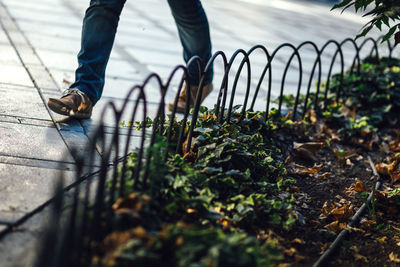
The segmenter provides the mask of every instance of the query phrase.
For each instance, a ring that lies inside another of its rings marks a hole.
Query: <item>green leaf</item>
[[[385,43],[384,42],[389,40],[392,35],[393,35],[396,30],[397,26],[398,27],[397,25],[392,27],[391,27],[389,31],[383,38],[381,43]]]
[[[389,20],[390,19],[386,16],[383,16],[381,19],[386,26],[389,27],[390,27]]]
[[[357,39],[366,35],[373,27],[373,25],[368,25],[370,26],[366,26],[363,31],[359,34],[357,35],[355,39]]]

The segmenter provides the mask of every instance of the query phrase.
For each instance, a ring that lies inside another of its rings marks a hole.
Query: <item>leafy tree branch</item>
[[[395,40],[395,44],[400,43],[400,23],[397,22],[400,20],[400,1],[396,0],[343,0],[342,2],[333,6],[332,10],[337,9],[342,9],[342,12],[350,7],[354,7],[355,11],[358,12],[360,11],[364,13],[363,16],[369,16],[373,18],[367,23],[363,27],[361,33],[356,36],[356,39],[367,35],[373,27],[375,27],[382,31],[382,26],[386,26],[387,29],[383,38],[382,42],[389,40],[394,34]]]

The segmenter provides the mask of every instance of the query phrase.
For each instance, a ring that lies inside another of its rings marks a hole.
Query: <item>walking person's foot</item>
[[[178,98],[177,106],[176,108],[176,112],[180,113],[184,113],[186,108],[187,92],[187,87],[185,84],[185,86],[182,90]],[[198,90],[198,86],[190,86],[190,101],[189,108],[193,108],[194,106]],[[213,84],[208,84],[203,87],[203,89],[200,104],[201,104],[206,97],[210,94],[213,88]],[[175,100],[168,104],[168,110],[172,112],[174,107],[175,101]]]
[[[80,119],[87,119],[91,117],[93,106],[92,101],[88,98],[86,94],[78,89],[72,88],[74,89],[67,89],[63,94],[61,98],[49,98],[48,103],[49,108],[56,113],[63,115]]]

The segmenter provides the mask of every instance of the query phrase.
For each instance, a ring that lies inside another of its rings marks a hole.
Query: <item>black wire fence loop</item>
[[[240,49],[235,52],[230,59],[221,50],[214,54],[207,64],[203,64],[199,57],[192,58],[185,67],[181,65],[174,68],[164,84],[160,75],[154,73],[148,76],[142,84],[132,87],[120,107],[110,101],[101,113],[98,126],[93,132],[84,152],[72,151],[77,160],[75,182],[78,184],[69,191],[63,192],[60,185],[54,199],[54,207],[51,215],[52,221],[44,238],[43,247],[38,254],[36,266],[89,266],[94,256],[100,253],[100,248],[94,245],[103,237],[99,233],[111,232],[116,227],[112,208],[117,199],[126,197],[129,192],[145,190],[150,178],[152,159],[158,154],[151,149],[156,143],[159,135],[166,136],[167,149],[162,151],[161,157],[165,160],[173,153],[182,154],[191,150],[194,131],[200,116],[202,97],[205,86],[205,73],[216,67],[218,62],[222,71],[217,74],[222,77],[220,85],[214,82],[215,88],[212,99],[215,99],[214,114],[220,123],[231,122],[232,115],[236,108],[235,104],[238,94],[244,94],[240,115],[242,119],[247,110],[253,111],[260,102],[265,109],[265,120],[273,107],[279,112],[291,110],[293,119],[303,118],[310,109],[318,111],[327,109],[329,90],[335,90],[337,97],[342,96],[342,85],[345,72],[345,52],[353,52],[355,56],[350,58],[350,73],[360,70],[362,56],[378,57],[383,54],[380,50],[381,37],[376,40],[369,38],[358,44],[352,39],[346,39],[340,43],[334,40],[328,40],[320,49],[314,42],[306,41],[297,46],[286,43],[279,46],[272,52],[262,45],[255,46],[247,51]],[[183,90],[186,90],[186,106],[179,124],[176,118],[178,102]],[[188,67],[196,63],[199,70],[199,85],[190,85]],[[284,102],[284,94],[290,86],[294,87],[294,107],[287,107]],[[158,91],[158,105],[153,109],[149,100],[149,87]],[[165,109],[170,90],[175,90],[175,100],[170,103],[171,114],[166,114]],[[393,57],[394,46],[387,42],[386,57]],[[152,123],[152,128],[148,129],[148,116],[151,110],[156,110]],[[274,64],[279,64],[282,72],[277,83],[272,74],[279,73]],[[253,65],[252,58],[258,55],[263,64]],[[330,86],[333,75],[339,78],[339,85]],[[130,120],[127,127],[119,126],[127,116]],[[295,72],[295,81],[289,81],[289,71]],[[273,99],[273,88],[279,92],[277,99]],[[368,43],[372,46],[371,50],[363,54],[368,48]],[[137,120],[139,129],[133,129]],[[229,79],[234,79],[230,88]],[[259,76],[254,76],[258,68]],[[131,161],[136,163],[132,169]],[[285,54],[288,48],[291,52]],[[322,64],[327,60],[329,64]]]

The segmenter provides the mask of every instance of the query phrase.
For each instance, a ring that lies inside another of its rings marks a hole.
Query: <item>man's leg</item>
[[[199,0],[168,0],[172,14],[175,20],[183,49],[184,60],[187,62],[194,56],[198,56],[201,58],[203,67],[204,68],[211,56],[211,42],[208,21],[204,10]],[[197,64],[191,64],[188,69],[189,73],[189,81],[191,85],[189,88],[185,87],[179,96],[176,109],[177,112],[185,112],[188,91],[190,95],[189,107],[194,107],[194,101],[197,95],[199,82],[199,70]],[[211,67],[204,77],[204,85],[200,102],[202,102],[204,99],[212,90],[213,69]],[[168,110],[173,111],[174,107],[174,101],[168,104]]]
[[[204,10],[199,0],[168,0],[169,5],[177,26],[184,53],[184,58],[186,62],[192,57],[198,55],[202,60],[204,68],[211,56],[211,42],[208,21]],[[196,63],[189,67],[189,80],[192,85],[199,85],[199,71]],[[209,84],[212,82],[213,74],[212,68],[205,76],[204,84]]]
[[[78,55],[78,61],[79,65],[75,74],[75,81],[70,87],[70,89],[66,90],[61,98],[50,98],[48,102],[49,108],[57,113],[83,119],[90,118],[93,106],[101,97],[104,85],[105,70],[112,48],[118,24],[120,14],[126,0],[91,0],[90,5],[85,14],[83,22],[81,42],[81,50]]]
[[[105,71],[114,41],[121,12],[126,0],[91,0],[90,5],[85,14],[83,22],[81,42],[81,50],[78,55],[78,59],[79,65],[76,71],[75,82],[69,87],[79,89],[87,95],[94,104],[100,99],[103,90]]]

